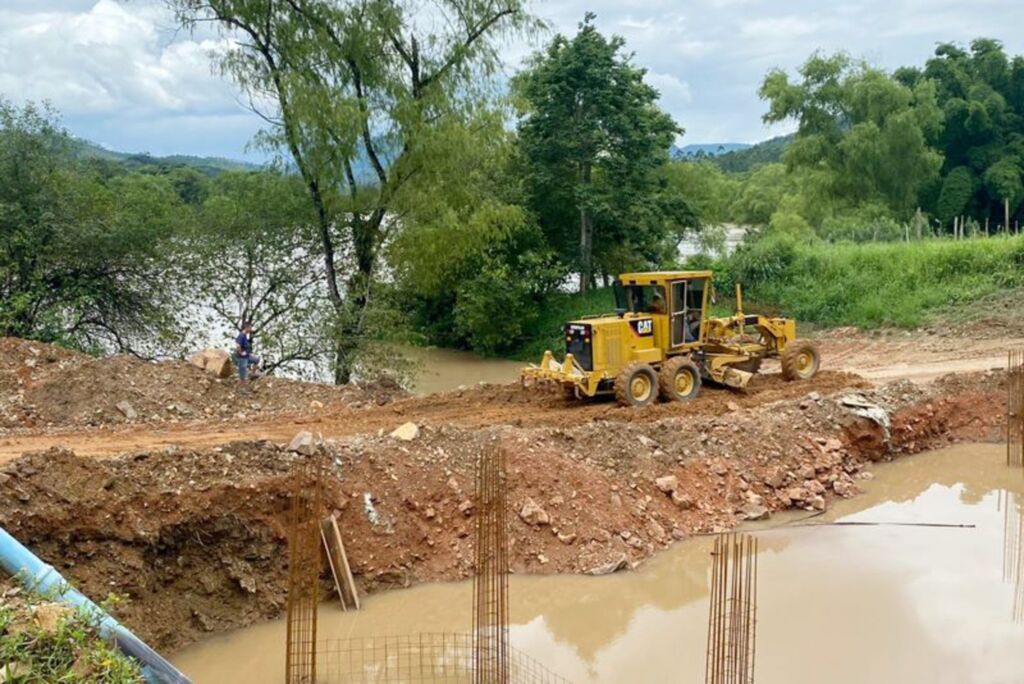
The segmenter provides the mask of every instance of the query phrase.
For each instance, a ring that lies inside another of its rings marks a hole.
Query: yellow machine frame
[[[621,274],[617,281],[623,286],[656,286],[664,295],[665,312],[619,311],[615,314],[587,317],[566,323],[567,342],[576,334],[589,334],[585,341],[589,346],[590,362],[582,365],[573,353],[567,353],[560,363],[549,349],[545,352],[540,363],[523,369],[521,376],[525,385],[537,381],[557,383],[579,395],[590,396],[612,392],[611,383],[630,363],[643,362],[658,370],[669,358],[685,355],[697,363],[706,378],[725,385],[740,388],[745,386],[763,358],[779,356],[796,337],[796,322],[787,318],[744,314],[741,287],[736,286],[736,311],[731,317],[708,318],[708,309],[713,300],[713,271],[666,271]],[[673,285],[680,282],[702,281],[701,320],[698,339],[672,345],[672,319],[689,311],[676,305]],[[651,334],[627,336],[626,330],[636,331],[640,325]]]

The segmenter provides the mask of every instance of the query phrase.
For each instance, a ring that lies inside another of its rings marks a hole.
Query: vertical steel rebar
[[[318,454],[306,458],[297,465],[293,474],[289,518],[289,573],[288,577],[286,655],[286,684],[312,684],[317,681],[316,672],[318,585],[321,566],[320,516],[323,510],[324,468],[322,457]]]
[[[757,559],[757,539],[751,536],[730,534],[716,537],[712,552],[711,580],[705,677],[706,684],[752,684],[754,677],[756,629]]]
[[[1007,405],[1006,435],[1007,447],[1007,465],[1024,468],[1024,350],[1010,350],[1008,354],[1007,377],[1008,394]]]
[[[508,542],[507,538],[505,456],[500,445],[486,450],[478,459],[476,470],[475,533],[475,567],[473,593],[473,658],[474,680],[476,684],[507,684],[510,674],[508,636]]]

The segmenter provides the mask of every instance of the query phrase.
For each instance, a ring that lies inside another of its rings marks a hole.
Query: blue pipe
[[[150,684],[191,684],[190,680],[172,665],[93,602],[74,588],[51,566],[43,562],[16,539],[0,526],[0,567],[13,577],[21,578],[29,590],[56,596],[64,602],[83,610],[96,620],[101,637],[112,642],[125,654],[140,661],[144,678]]]

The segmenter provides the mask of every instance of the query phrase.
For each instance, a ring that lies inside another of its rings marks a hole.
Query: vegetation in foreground
[[[11,582],[0,580],[0,681],[21,684],[45,683],[50,684],[74,683],[93,684],[140,684],[144,681],[137,663],[100,638],[93,621],[86,613],[70,609],[43,596],[25,591]]]

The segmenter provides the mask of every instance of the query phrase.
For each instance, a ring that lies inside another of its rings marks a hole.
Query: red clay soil
[[[558,397],[526,393],[515,387],[486,387],[421,399],[402,399],[389,406],[321,412],[310,425],[330,437],[321,448],[330,457],[329,508],[336,511],[358,584],[363,591],[467,577],[472,571],[473,467],[480,452],[497,444],[507,453],[512,565],[517,573],[608,572],[641,562],[680,537],[731,528],[741,520],[792,507],[821,510],[833,496],[854,496],[863,470],[870,462],[963,439],[993,439],[1002,428],[1005,390],[1001,373],[949,377],[921,386],[902,381],[871,390],[855,377],[826,373],[810,384],[790,384],[770,375],[756,378],[748,395],[708,389],[697,402],[624,410],[609,403],[571,404]],[[250,441],[214,447],[188,445],[100,459],[53,451],[26,456],[0,467],[0,523],[94,598],[113,590],[130,598],[120,616],[158,648],[177,648],[205,635],[278,615],[283,607],[286,561],[283,519],[291,468],[298,458],[282,446],[300,426],[280,421],[274,441]],[[851,391],[885,409],[891,420],[891,433],[843,405]],[[387,436],[389,430],[408,419],[421,426],[419,437],[406,442]]]
[[[256,383],[253,397],[242,400],[234,396],[231,406],[243,415],[230,418],[159,424],[126,425],[108,424],[91,427],[65,424],[43,429],[0,431],[0,463],[30,451],[59,447],[70,448],[80,455],[107,456],[125,452],[157,449],[175,445],[196,449],[243,440],[288,440],[300,429],[331,438],[390,431],[408,420],[430,427],[456,426],[467,428],[506,425],[525,428],[580,425],[595,422],[641,423],[673,418],[694,418],[721,414],[734,409],[752,408],[802,396],[812,391],[827,394],[843,388],[864,388],[870,385],[853,374],[824,371],[807,383],[784,382],[779,374],[756,375],[745,392],[737,392],[719,387],[705,386],[696,402],[656,404],[640,410],[622,407],[607,398],[587,401],[567,400],[559,393],[537,389],[525,391],[517,385],[487,385],[421,397],[394,398],[396,393],[378,386],[363,388],[350,403],[336,402],[322,408],[264,413],[249,406],[279,393],[277,386]],[[302,387],[305,383],[294,383],[285,387]]]

